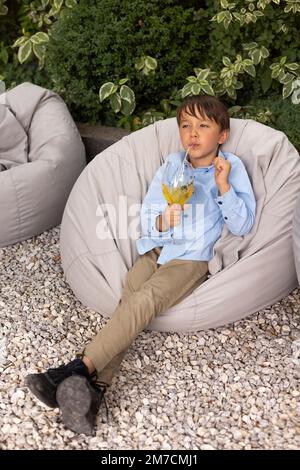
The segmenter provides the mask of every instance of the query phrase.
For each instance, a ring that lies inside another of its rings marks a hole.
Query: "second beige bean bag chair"
[[[225,225],[221,237],[215,246],[214,256],[209,263],[210,278],[187,298],[148,325],[150,329],[161,331],[194,331],[216,327],[233,322],[270,305],[288,295],[297,285],[292,246],[292,218],[296,197],[300,190],[300,161],[298,153],[283,133],[253,121],[231,119],[231,134],[223,149],[238,155],[243,160],[252,181],[257,203],[256,221],[251,233],[241,237],[232,236]],[[118,213],[126,214],[129,227],[135,223],[138,206],[142,201],[153,176],[168,154],[178,150],[180,146],[176,121],[173,117],[133,133],[110,147],[96,157],[81,174],[71,193],[64,214],[61,229],[61,256],[66,278],[77,297],[86,305],[106,316],[112,315],[121,295],[123,281],[127,271],[132,265],[137,255],[135,240],[125,234]],[[98,236],[99,225],[105,223],[110,238],[101,241]],[[112,217],[110,212],[105,210],[106,203],[116,208],[117,217]]]
[[[85,150],[78,131],[66,105],[60,97],[51,91],[29,83],[24,83],[0,95],[0,247],[6,246],[27,239],[61,223],[62,215],[70,192],[77,178],[85,166]]]

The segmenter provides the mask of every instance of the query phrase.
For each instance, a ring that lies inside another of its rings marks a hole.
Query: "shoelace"
[[[99,395],[100,397],[100,401],[99,408],[103,400],[103,402],[105,406],[106,412],[106,418],[108,422],[108,417],[109,413],[108,408],[106,401],[105,395],[106,389],[107,387],[102,384],[95,382],[93,382],[93,386]]]
[[[108,422],[109,413],[108,408],[105,397],[105,394],[107,386],[101,383],[97,382],[97,375],[95,371],[90,377],[86,377],[90,383],[95,389],[99,395],[99,401],[100,399],[99,408],[103,400],[105,406],[106,412],[106,417]],[[61,379],[63,379],[66,375],[66,371],[68,367],[64,364],[63,364],[56,368],[49,368],[47,372],[48,376],[54,384],[59,383]],[[74,369],[73,371],[71,367],[71,372],[76,373]]]

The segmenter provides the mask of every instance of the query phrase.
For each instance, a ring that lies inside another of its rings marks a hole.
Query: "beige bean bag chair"
[[[233,322],[274,303],[290,293],[297,285],[292,246],[292,217],[297,195],[300,190],[300,161],[298,153],[283,133],[253,121],[231,119],[231,137],[223,148],[237,155],[243,160],[252,181],[257,201],[256,222],[250,234],[240,237],[232,235],[225,225],[221,237],[215,246],[214,256],[209,263],[210,278],[187,298],[150,323],[149,329],[160,331],[194,331],[216,327]],[[131,204],[140,204],[156,171],[169,153],[178,150],[180,146],[176,120],[172,117],[131,134],[99,154],[84,170],[73,188],[64,213],[61,229],[61,257],[66,278],[76,295],[84,304],[106,316],[112,315],[121,295],[123,281],[127,271],[132,265],[137,255],[134,238],[126,237],[120,219],[128,213],[128,227],[135,223],[137,208]],[[104,220],[111,239],[100,240],[98,234]],[[102,204],[110,204],[116,208],[116,218]],[[123,216],[119,218],[118,205],[122,205],[120,211]]]
[[[68,197],[72,187],[85,165],[85,152],[79,133],[65,104],[60,97],[52,92],[29,83],[24,83],[7,92],[0,95],[0,248],[29,238],[61,223],[62,215]]]

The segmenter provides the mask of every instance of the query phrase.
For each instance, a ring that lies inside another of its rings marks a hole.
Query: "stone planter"
[[[89,163],[95,156],[114,143],[119,140],[123,137],[129,134],[129,132],[119,128],[110,127],[99,125],[101,124],[92,125],[84,123],[76,123],[80,133],[82,139],[85,146],[86,152],[87,163]]]

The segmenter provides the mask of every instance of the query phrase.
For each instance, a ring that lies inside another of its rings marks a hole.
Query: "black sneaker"
[[[43,403],[52,408],[58,407],[56,396],[57,388],[60,383],[67,378],[73,375],[85,377],[91,381],[91,377],[86,366],[81,359],[78,358],[65,365],[61,365],[60,367],[48,369],[45,373],[33,374],[28,375],[25,379],[25,384],[36,397]]]
[[[106,413],[108,413],[107,406],[105,400],[104,394],[106,390],[106,385],[94,383],[82,376],[74,375],[73,376],[66,378],[57,388],[56,398],[61,412],[63,421],[66,427],[77,433],[81,434],[92,435],[93,433],[97,414],[102,401],[105,403],[106,409]]]

